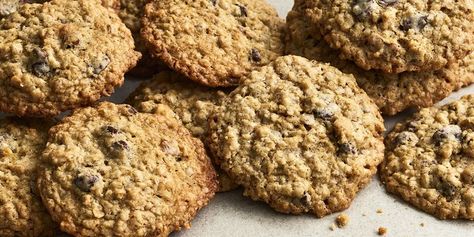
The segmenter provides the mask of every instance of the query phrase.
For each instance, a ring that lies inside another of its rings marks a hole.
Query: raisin
[[[357,148],[351,143],[341,143],[343,144],[339,144],[339,146],[338,150],[339,154],[342,154],[353,155],[357,154]]]
[[[439,129],[433,134],[432,138],[434,142],[438,145],[447,140],[450,140],[461,141],[462,137],[462,132],[461,128],[457,125],[448,125],[444,127]]]
[[[309,207],[311,204],[311,196],[306,192],[305,191],[303,197],[301,197],[300,201],[302,205],[307,206],[305,207]]]
[[[39,62],[33,63],[32,66],[32,70],[34,75],[38,77],[44,77],[48,76],[50,72],[50,68],[46,61],[40,61]]]
[[[396,4],[399,1],[397,0],[379,0],[377,1],[379,5],[385,7]]]
[[[248,12],[246,7],[242,5],[238,4],[235,4],[239,7],[240,11],[240,16],[245,17],[249,16],[248,15]]]
[[[108,65],[109,65],[111,61],[109,57],[106,55],[103,57],[92,66],[93,68],[93,73],[95,74],[99,74],[106,69]]]
[[[436,188],[440,194],[444,196],[449,201],[453,200],[455,195],[456,195],[457,189],[456,187],[448,182],[440,182],[437,186]]]
[[[132,115],[134,115],[138,113],[138,112],[133,106],[127,105],[126,106],[128,107],[128,111],[127,112]]]
[[[315,109],[314,112],[313,111],[315,117],[320,118],[324,120],[331,120],[339,109],[339,108],[336,104],[332,103],[329,103],[326,107],[322,108]]]
[[[127,142],[122,140],[119,140],[119,141],[112,143],[112,148],[115,150],[128,150],[129,148],[129,146]]]
[[[409,146],[415,145],[418,143],[419,139],[416,134],[412,132],[405,131],[400,133],[399,133],[396,138],[395,142],[397,146],[402,145],[411,145]]]
[[[75,186],[79,188],[81,191],[86,192],[90,192],[92,187],[99,181],[99,177],[96,175],[79,175],[74,181]]]
[[[51,69],[47,61],[47,56],[48,56],[46,52],[40,49],[36,48],[34,52],[35,57],[31,65],[31,69],[33,74],[38,77],[46,77],[50,74],[51,70]]]
[[[104,130],[107,132],[111,134],[116,134],[120,131],[119,130],[113,127],[108,125],[107,127],[106,125]]]
[[[260,53],[257,49],[253,48],[251,50],[251,60],[255,62],[259,62],[261,61],[261,57]]]
[[[419,15],[421,14],[417,15],[404,19],[401,24],[400,27],[403,31],[408,31],[411,29],[419,31],[422,31],[428,24],[428,16],[426,15]]]

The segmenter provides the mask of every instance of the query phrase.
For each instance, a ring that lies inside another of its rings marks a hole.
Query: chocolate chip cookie
[[[455,63],[462,59],[474,49],[474,4],[469,0],[454,1],[414,0],[406,1],[394,0],[298,0],[296,5],[301,5],[305,13],[322,34],[331,47],[338,49],[344,58],[352,60],[360,67],[366,70],[373,69],[379,69],[388,73],[398,73],[408,71],[426,71],[437,70]]]
[[[146,5],[143,20],[142,36],[147,43],[152,55],[160,59],[172,69],[185,75],[191,79],[208,86],[216,87],[237,85],[240,78],[255,69],[267,64],[283,53],[282,34],[284,23],[278,16],[276,11],[264,0],[162,0],[153,1]]]
[[[382,135],[384,124],[376,106],[368,96],[357,85],[354,78],[329,65],[310,61],[299,56],[284,56],[245,77],[240,86],[232,92],[210,119],[210,150],[215,154],[222,169],[226,171],[234,181],[244,187],[244,195],[267,203],[278,211],[291,214],[312,213],[319,217],[347,208],[358,191],[366,185],[375,173],[377,165],[382,161],[384,147]]]
[[[101,97],[110,95],[116,87],[122,85],[124,78],[124,74],[129,68],[133,67],[141,55],[134,51],[133,39],[130,32],[114,12],[101,6],[99,1],[85,0],[72,1],[64,0],[54,0],[43,4],[25,4],[14,13],[0,21],[0,110],[4,112],[13,113],[20,116],[54,116],[66,110],[93,103]]]
[[[474,96],[470,95],[444,106],[423,109],[411,118],[396,125],[386,138],[386,148],[385,160],[381,166],[380,176],[388,191],[396,194],[415,206],[441,219],[465,219],[474,220],[474,108]]]
[[[359,85],[374,101],[383,113],[387,115],[394,115],[408,108],[415,108],[428,107],[448,96],[452,91],[471,84],[474,82],[474,54],[471,53],[461,61],[447,68],[435,71],[423,72],[404,72],[399,74],[389,73],[385,73],[379,70],[374,70],[366,71],[360,68],[352,62],[338,57],[338,50],[331,49],[318,32],[314,28],[307,18],[301,12],[302,10],[296,7],[287,15],[286,53],[291,54],[298,55],[319,61],[328,63],[346,73],[354,75]]]
[[[179,123],[170,109],[163,105],[156,108],[155,114],[139,113],[131,105],[119,105],[104,102],[92,107],[77,109],[72,115],[66,118],[58,125],[51,128],[48,143],[43,155],[46,167],[38,179],[38,186],[45,205],[55,221],[59,222],[62,230],[75,236],[167,236],[172,232],[184,227],[188,228],[197,211],[208,203],[217,189],[217,184],[215,172],[201,142],[197,139],[192,137],[188,130]]]
[[[185,127],[190,131],[192,135],[202,140],[206,147],[208,135],[208,119],[212,114],[216,106],[219,106],[230,90],[223,90],[202,86],[191,81],[183,76],[171,71],[164,71],[153,77],[153,79],[142,83],[128,98],[127,102],[136,108],[141,112],[153,112],[159,104],[164,104],[170,107],[176,114]],[[230,191],[238,186],[223,172],[217,168],[219,187],[220,192]]]
[[[47,138],[47,132],[51,122],[29,120],[12,118],[0,119],[0,211],[1,215],[0,222],[0,236],[11,237],[26,236],[30,237],[39,236],[53,236],[56,226],[53,222],[46,209],[43,205],[35,184],[36,177],[40,167],[40,156],[46,144]]]
[[[143,15],[145,5],[150,0],[118,0],[120,3],[120,9],[118,12],[119,16],[125,24],[131,31],[135,41],[135,45],[138,51],[142,53],[142,57],[137,66],[132,69],[129,73],[130,75],[140,77],[150,77],[155,73],[166,68],[166,66],[157,59],[153,59],[149,54],[148,50],[145,45],[140,35],[141,24],[140,20]]]

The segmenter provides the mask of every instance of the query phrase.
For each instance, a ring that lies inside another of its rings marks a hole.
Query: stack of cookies
[[[463,1],[454,4],[437,1],[353,1],[297,0],[285,23],[265,0],[64,0],[38,1],[0,0],[0,111],[13,115],[0,121],[0,214],[0,236],[54,236],[59,230],[75,236],[168,236],[171,232],[190,227],[191,219],[218,193],[242,187],[245,196],[264,202],[277,211],[290,214],[310,213],[320,217],[348,208],[358,192],[370,182],[381,163],[381,176],[389,191],[398,194],[418,207],[441,218],[474,218],[474,168],[472,148],[474,112],[474,102],[472,96],[441,108],[423,109],[410,120],[397,126],[383,143],[384,122],[381,114],[393,115],[410,108],[429,107],[455,90],[474,82],[472,61],[474,6]],[[148,78],[121,104],[99,102],[100,98],[111,95],[124,81],[125,74]]]
[[[474,44],[473,6],[467,0],[453,5],[450,1],[402,1],[348,0],[334,1],[312,0],[297,0],[293,8],[287,16],[288,32],[286,39],[286,52],[329,63],[343,71],[354,75],[360,87],[364,89],[379,107],[384,115],[393,115],[410,108],[428,107],[448,96],[451,92],[474,82],[473,51]]]

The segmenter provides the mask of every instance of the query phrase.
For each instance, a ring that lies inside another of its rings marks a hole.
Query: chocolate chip
[[[428,15],[423,15],[420,14],[404,19],[401,24],[400,27],[403,31],[408,31],[411,29],[418,31],[422,31],[428,24]]]
[[[111,126],[105,126],[105,131],[111,134],[116,134],[120,131],[119,130]]]
[[[462,132],[461,128],[457,125],[448,125],[444,127],[439,129],[433,134],[432,138],[435,143],[435,144],[440,145],[442,142],[450,140],[456,141],[460,142],[462,138]]]
[[[412,132],[405,131],[400,133],[399,133],[396,138],[395,142],[397,146],[404,145],[414,145],[418,143],[419,139],[416,134]]]
[[[46,77],[48,76],[50,72],[50,68],[46,61],[40,61],[33,64],[32,65],[32,70],[34,75],[38,77]]]
[[[111,61],[109,57],[106,55],[104,55],[100,60],[96,62],[97,63],[93,65],[93,73],[95,74],[99,74],[106,69],[108,65],[109,65]]]
[[[259,50],[258,50],[254,48],[252,48],[251,51],[251,60],[255,62],[260,62],[261,60],[261,56]]]
[[[115,150],[128,150],[129,148],[129,146],[127,142],[122,140],[119,140],[119,141],[112,143],[112,148]]]
[[[339,144],[338,151],[339,154],[342,154],[353,155],[357,154],[357,148],[351,143],[341,143],[343,144]]]
[[[74,181],[75,186],[79,188],[81,191],[86,192],[90,192],[92,187],[99,181],[99,177],[96,175],[79,175]]]
[[[449,182],[443,181],[439,183],[436,188],[440,194],[444,196],[449,201],[453,200],[455,195],[457,191],[457,188]]]
[[[246,7],[242,5],[238,4],[235,4],[239,7],[240,11],[240,16],[245,17],[249,16],[248,15],[248,12]]]

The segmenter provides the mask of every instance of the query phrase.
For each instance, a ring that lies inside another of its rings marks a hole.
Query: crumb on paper
[[[334,231],[336,228],[336,226],[333,222],[332,225],[328,228],[332,231]]]
[[[378,230],[378,235],[382,236],[386,234],[387,232],[387,228],[383,227],[379,227]]]
[[[380,214],[384,212],[383,211],[382,209],[378,209],[377,208],[376,213]]]
[[[367,215],[365,213],[361,213],[363,214],[361,215],[365,217]]]
[[[420,223],[420,226],[423,227],[426,225],[424,223]]]
[[[339,228],[343,228],[344,227],[348,224],[349,220],[349,216],[343,213],[338,216],[337,215],[336,222],[336,223]]]

